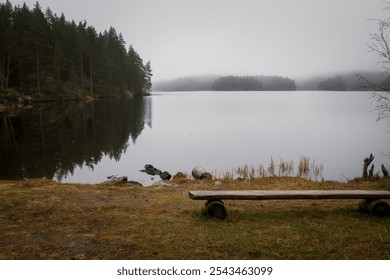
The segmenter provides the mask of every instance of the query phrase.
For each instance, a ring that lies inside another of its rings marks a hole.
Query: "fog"
[[[51,10],[59,15],[63,12],[68,20],[73,19],[77,22],[85,19],[89,25],[92,25],[100,32],[112,26],[122,34],[127,44],[133,45],[145,62],[151,60],[155,81],[193,75],[280,75],[294,78],[308,76],[366,70],[370,71],[375,70],[377,58],[368,51],[367,45],[371,34],[377,31],[377,24],[369,19],[383,18],[388,16],[388,11],[384,11],[385,3],[381,0],[332,0],[324,1],[302,0],[243,0],[237,1],[215,0],[211,1],[201,0],[166,0],[162,1],[140,0],[115,0],[111,1],[95,0],[70,0],[64,1],[40,0],[43,10],[49,6]],[[31,9],[37,0],[19,1],[12,2],[15,5],[25,2]]]

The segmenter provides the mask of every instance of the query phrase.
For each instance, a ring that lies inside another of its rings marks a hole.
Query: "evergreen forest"
[[[127,50],[123,36],[112,27],[103,32],[99,32],[85,21],[77,23],[67,20],[63,13],[59,16],[48,8],[43,11],[38,1],[31,10],[26,4],[22,6],[13,6],[8,0],[4,3],[0,3],[0,96],[15,94],[22,95],[30,95],[37,98],[53,100],[80,99],[87,95],[97,97],[116,97],[124,94],[131,95],[146,95],[150,90],[152,85],[151,81],[152,73],[150,62],[145,63],[131,45]]]

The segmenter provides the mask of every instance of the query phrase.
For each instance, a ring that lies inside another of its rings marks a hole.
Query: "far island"
[[[318,91],[362,91],[373,90],[367,82],[368,80],[377,85],[388,86],[389,82],[385,80],[382,74],[378,72],[352,72],[339,75],[324,75],[293,79],[286,77],[274,75],[272,76],[259,75],[251,76],[232,76],[234,75],[224,76],[210,75],[181,77],[176,79],[161,81],[155,81],[153,84],[153,91],[293,91],[297,90]]]

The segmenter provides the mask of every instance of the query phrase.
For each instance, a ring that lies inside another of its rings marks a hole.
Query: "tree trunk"
[[[41,134],[42,146],[45,146],[45,138],[44,131],[43,120],[42,109],[40,112],[40,126]]]
[[[112,94],[112,71],[111,58],[109,61],[109,91],[111,97]]]
[[[37,86],[38,92],[42,91],[40,89],[40,63],[39,59],[38,52],[36,52],[36,62],[37,78]]]
[[[19,67],[19,93],[23,94],[22,93],[22,71],[20,65]]]
[[[90,54],[89,58],[90,64],[90,93],[91,97],[93,93],[93,79],[92,64],[92,58]]]
[[[7,142],[8,138],[7,123],[6,115],[4,113],[3,117],[4,129],[5,134],[4,132],[4,142],[5,150],[7,153],[7,149],[8,145],[7,146],[8,140]]]
[[[5,74],[3,70],[4,70],[4,66],[2,62],[0,65],[0,89],[2,92],[5,88]]]
[[[9,81],[10,72],[11,56],[11,52],[9,48],[8,53],[7,68],[7,74],[5,80],[5,89],[8,89]]]
[[[80,63],[80,72],[81,86],[81,90],[83,94],[84,91],[84,78],[83,73],[84,75],[83,62],[83,52],[81,48],[80,55],[81,56]]]

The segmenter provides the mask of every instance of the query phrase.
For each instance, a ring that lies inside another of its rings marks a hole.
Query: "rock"
[[[212,175],[207,171],[204,168],[200,167],[194,167],[192,171],[192,176],[196,179],[201,179],[199,180],[206,179],[212,179]]]
[[[340,182],[339,181],[331,180],[328,180],[324,181],[325,183],[332,184],[339,184]]]
[[[123,96],[130,98],[133,98],[134,97],[134,93],[133,93],[127,89],[126,88],[123,92]]]
[[[160,178],[165,181],[170,180],[172,176],[171,175],[171,174],[166,171],[165,171],[160,174]]]
[[[164,182],[162,181],[158,181],[154,183],[153,186],[158,186],[159,188],[166,187],[172,187],[172,185]]]
[[[184,173],[180,172],[176,173],[173,177],[173,179],[186,179],[186,175]]]
[[[31,105],[32,104],[34,100],[33,99],[30,95],[24,95],[20,96],[20,97],[22,101],[20,102]]]
[[[128,182],[128,180],[127,176],[119,176],[119,177],[116,175],[112,175],[107,177],[109,180],[103,183],[114,183],[112,184],[120,183],[124,183]]]
[[[89,103],[95,100],[95,98],[91,96],[87,95],[85,96],[84,97],[84,102]]]
[[[140,183],[136,181],[128,181],[127,183],[131,185],[140,186],[142,187],[143,185]]]
[[[8,107],[2,104],[0,104],[0,112],[4,112],[7,111]]]
[[[154,167],[154,166],[150,164],[146,164],[144,168],[145,168],[144,170],[140,170],[140,171],[145,173],[149,175],[160,175],[162,172],[158,169]]]
[[[5,94],[2,96],[5,98],[5,102],[7,103],[11,103],[16,104],[14,103],[19,103],[19,99],[20,94],[17,90],[13,89],[7,89],[6,91],[5,89]]]
[[[216,186],[221,186],[222,184],[222,182],[220,181],[215,181],[214,184]]]

